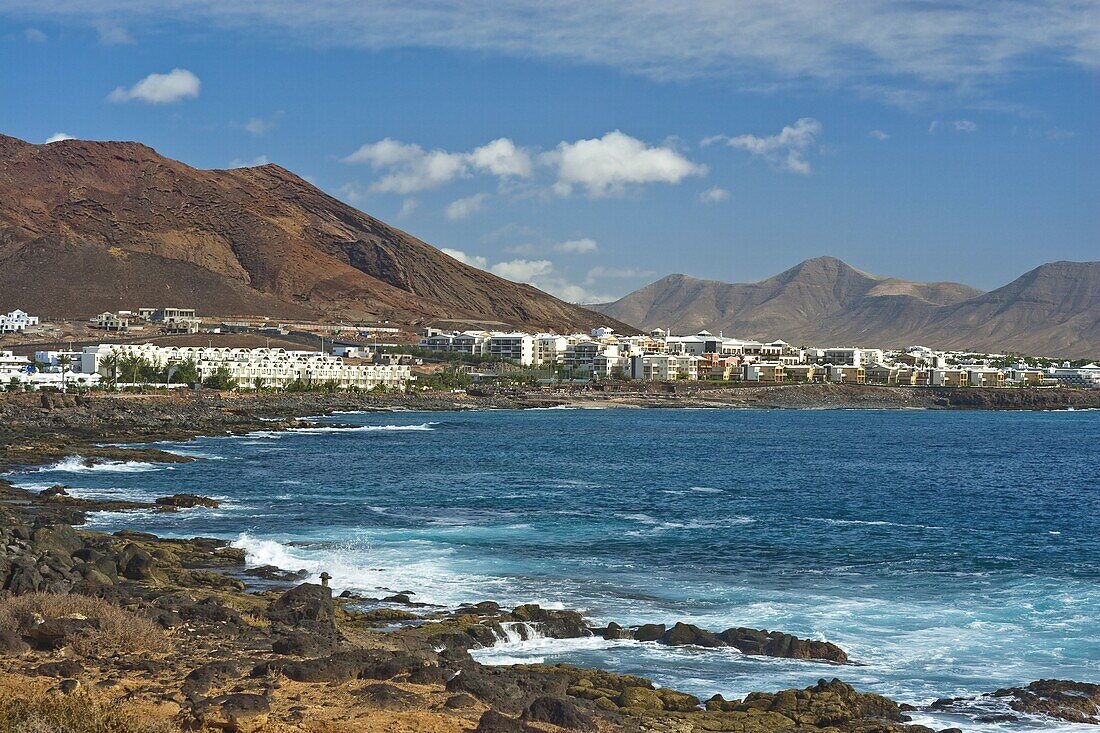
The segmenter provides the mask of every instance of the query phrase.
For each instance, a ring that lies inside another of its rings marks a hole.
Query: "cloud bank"
[[[897,90],[946,89],[969,93],[1023,71],[1063,64],[1100,68],[1100,5],[1091,0],[995,0],[899,2],[892,0],[853,0],[849,2],[791,2],[787,0],[743,0],[733,3],[686,0],[624,0],[614,3],[593,3],[586,0],[515,0],[505,3],[457,0],[328,0],[324,3],[302,3],[297,0],[253,0],[247,3],[217,3],[206,0],[7,0],[1,13],[29,19],[66,20],[92,26],[112,22],[175,30],[182,23],[227,28],[254,35],[258,32],[311,45],[373,49],[428,47],[602,65],[658,79],[724,76],[750,86],[768,82],[813,81],[844,84],[902,99]]]

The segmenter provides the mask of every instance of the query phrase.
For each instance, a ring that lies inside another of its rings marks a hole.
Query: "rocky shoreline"
[[[280,568],[246,568],[244,552],[216,539],[171,540],[129,530],[108,534],[79,529],[88,512],[106,510],[188,511],[211,500],[183,493],[151,502],[103,502],[70,497],[62,486],[31,494],[0,482],[0,729],[98,731],[222,730],[227,731],[476,731],[498,733],[566,730],[766,733],[815,729],[867,733],[927,733],[932,729],[909,722],[913,708],[827,678],[806,689],[752,694],[741,700],[699,699],[638,677],[563,665],[484,666],[475,661],[469,650],[531,635],[567,638],[589,635],[784,657],[822,665],[823,677],[833,677],[854,661],[839,647],[774,631],[738,628],[715,632],[689,624],[591,627],[579,613],[527,605],[508,610],[489,600],[452,609],[424,608],[411,591],[376,600],[340,595]],[[425,400],[308,395],[273,398],[62,398],[48,405],[36,395],[17,395],[0,400],[0,464],[6,469],[78,456],[83,460],[185,461],[191,459],[153,449],[115,444],[293,427],[296,417],[348,409],[445,409],[449,398]],[[982,720],[1026,713],[1095,724],[1100,686],[1064,681],[1040,681],[977,698],[938,701],[931,709]]]

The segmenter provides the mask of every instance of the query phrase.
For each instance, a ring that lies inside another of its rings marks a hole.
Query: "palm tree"
[[[67,375],[72,359],[67,353],[61,353],[58,357],[58,363],[61,369],[62,379],[62,392],[63,394],[67,393]]]
[[[101,360],[102,366],[109,374],[113,388],[117,389],[118,370],[120,365],[121,357],[120,350],[113,349]]]

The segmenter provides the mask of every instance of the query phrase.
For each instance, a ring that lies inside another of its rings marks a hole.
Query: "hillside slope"
[[[19,307],[48,316],[81,316],[112,308],[167,303],[198,308],[200,312],[263,315],[284,318],[319,316],[392,319],[419,322],[446,319],[498,322],[530,328],[585,329],[607,322],[607,317],[562,301],[527,285],[514,283],[452,259],[435,248],[337,200],[277,164],[228,170],[199,170],[165,157],[139,143],[68,140],[39,146],[0,135],[0,309]]]
[[[610,303],[593,307],[609,316],[648,329],[662,326],[685,334],[703,329],[743,338],[781,338],[798,344],[855,344],[901,347],[917,343],[935,347],[999,351],[1017,351],[1075,357],[1092,357],[1100,350],[1100,263],[1059,262],[1041,266],[989,294],[958,283],[921,283],[867,274],[831,257],[811,259],[771,278],[755,283],[733,284],[673,274]]]

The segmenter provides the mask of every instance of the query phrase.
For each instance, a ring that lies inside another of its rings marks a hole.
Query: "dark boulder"
[[[272,642],[272,649],[274,653],[284,655],[306,657],[314,657],[332,652],[336,642],[332,636],[298,631],[292,631],[274,638]]]
[[[540,733],[537,729],[518,719],[509,717],[493,710],[489,710],[484,713],[479,721],[478,726],[474,729],[474,733]]]
[[[233,662],[223,660],[207,663],[194,669],[185,677],[181,686],[181,692],[188,696],[205,694],[213,687],[220,686],[238,678],[241,672],[240,668]]]
[[[672,646],[690,645],[704,647],[723,647],[727,645],[714,634],[695,625],[679,622],[659,637],[660,643]]]
[[[838,679],[828,681],[821,679],[815,686],[799,690],[786,690],[774,693],[750,693],[741,703],[731,705],[730,709],[740,712],[769,712],[779,714],[806,727],[821,728],[846,725],[855,721],[872,720],[899,722],[906,720],[897,703],[885,697],[871,693],[859,693],[854,688]]]
[[[518,714],[537,698],[545,696],[564,696],[569,686],[569,679],[564,673],[518,668],[471,665],[464,668],[447,682],[446,689],[450,692],[471,694],[493,708]]]
[[[193,714],[204,725],[210,728],[241,733],[249,733],[262,729],[267,721],[271,706],[265,696],[245,693],[234,693],[204,700],[193,708]]]
[[[84,545],[71,525],[65,524],[56,524],[35,529],[31,539],[39,552],[54,552],[69,556]]]
[[[85,619],[75,618],[48,618],[33,627],[26,636],[30,644],[36,649],[45,651],[58,649],[72,642],[76,637],[84,634],[92,629],[91,623]]]
[[[197,507],[210,508],[218,508],[220,505],[218,501],[207,497],[186,493],[181,493],[170,496],[156,498],[155,503],[158,507],[167,508],[193,508]]]
[[[409,675],[407,681],[412,684],[429,685],[443,685],[451,675],[448,671],[436,665],[426,665],[414,669]]]
[[[33,560],[26,558],[18,558],[11,563],[4,585],[5,589],[16,595],[44,590],[47,584],[41,573],[37,564]]]
[[[273,565],[263,565],[245,570],[244,574],[250,577],[254,577],[277,582],[291,582],[301,580],[308,576],[308,571],[303,569],[295,572],[287,571]]]
[[[335,605],[330,588],[314,584],[303,583],[285,592],[273,603],[267,617],[273,622],[292,626],[307,626],[315,630],[335,633]]]
[[[20,656],[30,651],[30,645],[25,642],[19,634],[13,630],[0,630],[0,656]]]
[[[593,721],[592,716],[582,710],[569,698],[557,696],[543,696],[537,698],[530,703],[521,715],[521,719],[527,721],[549,723],[563,728],[577,730],[588,730],[592,725]]]
[[[1007,698],[1009,706],[1017,712],[1042,715],[1075,723],[1088,724],[1100,724],[1100,685],[1066,680],[1043,679],[1033,682],[1022,688],[1005,688],[992,693],[992,697]]]
[[[83,666],[77,661],[69,659],[58,661],[48,662],[38,665],[34,670],[35,675],[65,678],[79,677],[83,672]]]
[[[461,693],[447,698],[444,703],[444,706],[449,709],[467,709],[476,705],[478,701],[472,696],[465,693]]]
[[[155,568],[155,562],[151,554],[131,542],[124,547],[118,558],[118,571],[127,579],[138,581],[147,581],[156,579]]]
[[[354,692],[355,697],[372,707],[390,710],[405,711],[423,706],[423,700],[420,696],[407,692],[396,686],[385,683],[374,683]]]
[[[664,624],[645,624],[636,628],[633,633],[633,638],[638,641],[648,642],[649,641],[658,641],[665,632],[666,628]]]
[[[822,660],[842,664],[848,663],[847,654],[836,645],[828,642],[801,639],[792,635],[780,632],[745,628],[730,628],[718,634],[717,638],[729,645],[735,647],[745,654],[809,660]]]
[[[557,639],[576,638],[590,636],[591,634],[580,613],[575,611],[546,609],[542,608],[537,604],[527,604],[516,607],[509,616],[516,621],[535,625],[539,634],[543,636]]]

